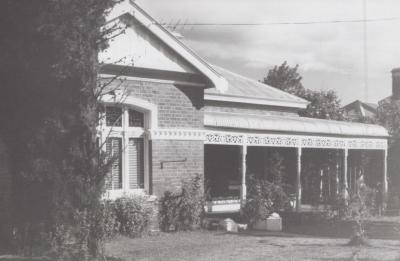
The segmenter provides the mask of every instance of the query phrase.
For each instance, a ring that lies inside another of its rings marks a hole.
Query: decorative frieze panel
[[[235,145],[240,145],[244,144],[245,140],[244,139],[244,135],[238,134],[238,135],[222,133],[209,133],[207,134],[206,135],[206,143],[215,144]]]
[[[348,149],[372,149],[383,150],[387,149],[387,139],[349,138],[326,137],[316,136],[289,135],[269,134],[263,134],[241,133],[229,132],[183,129],[156,129],[154,130],[150,130],[145,134],[149,139],[158,140],[200,140],[207,144],[234,145],[264,146],[275,147],[300,147],[307,148]]]
[[[248,145],[261,146],[266,146],[285,147],[298,147],[299,145],[299,140],[296,138],[284,136],[258,136],[250,135],[248,136],[247,137],[247,143]]]
[[[312,137],[300,137],[301,143],[301,147],[310,148],[330,148],[335,149],[346,148],[346,141],[347,140],[338,138],[322,137],[316,137],[310,136]]]
[[[338,149],[376,149],[383,150],[387,149],[387,139],[349,138],[326,137],[316,136],[289,135],[267,134],[254,134],[244,133],[222,132],[218,132],[208,131],[205,136],[205,144],[237,145],[261,146],[280,147],[292,147],[315,148]]]
[[[179,129],[178,129],[158,129],[154,130],[150,130],[148,131],[149,135],[149,138],[155,140],[199,140],[204,141],[205,137],[205,132],[202,130]]]
[[[351,149],[375,149],[382,150],[387,149],[388,145],[386,140],[377,140],[359,139],[351,139],[353,140],[348,140],[347,145],[348,148]]]

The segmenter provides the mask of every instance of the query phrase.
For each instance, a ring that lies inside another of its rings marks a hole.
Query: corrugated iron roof
[[[222,93],[218,90],[214,88],[208,89],[205,91],[206,95],[212,95],[243,98],[251,98],[259,100],[274,101],[290,102],[295,104],[299,104],[299,108],[301,108],[308,104],[308,101],[283,91],[260,82],[246,77],[232,72],[226,69],[213,65],[212,65],[215,70],[225,78],[228,82],[228,90]]]
[[[389,135],[387,131],[384,127],[377,125],[366,124],[328,120],[302,117],[269,116],[247,115],[228,113],[214,113],[205,113],[204,124],[205,126],[222,128],[237,129],[244,129],[262,131],[288,133],[304,133],[316,135],[352,136],[371,137],[388,137]]]

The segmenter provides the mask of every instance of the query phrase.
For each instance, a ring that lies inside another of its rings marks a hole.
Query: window
[[[117,126],[121,127],[122,125],[122,108],[116,107],[106,107],[106,126]]]
[[[115,190],[120,190],[124,191],[141,189],[145,189],[145,142],[144,137],[145,117],[144,113],[128,107],[107,106],[105,112],[105,118],[103,126],[103,131],[105,138],[105,150],[112,163],[106,179],[106,189],[110,191]]]
[[[129,118],[129,127],[144,127],[144,117],[143,113],[130,109],[128,110]]]

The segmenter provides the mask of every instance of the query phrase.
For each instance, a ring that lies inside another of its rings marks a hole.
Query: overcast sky
[[[364,100],[364,44],[363,23],[337,23],[333,24],[241,26],[180,26],[176,29],[185,37],[183,41],[207,61],[260,81],[272,66],[281,64],[285,59],[291,65],[299,64],[305,87],[313,89],[333,89],[337,91],[344,104],[357,99]],[[298,22],[363,19],[363,0],[218,0],[135,0],[138,4],[159,22],[177,23],[180,19],[180,23],[257,23]],[[367,19],[398,18],[398,20],[367,22],[367,46],[369,101],[374,102],[391,94],[391,68],[400,67],[400,0],[367,0]]]

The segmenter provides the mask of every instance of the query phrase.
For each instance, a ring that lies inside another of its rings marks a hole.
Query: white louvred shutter
[[[128,154],[129,168],[129,189],[137,189],[144,188],[144,146],[142,138],[129,138],[129,144],[128,148],[129,150]]]
[[[111,167],[107,175],[106,184],[106,189],[121,189],[122,187],[122,139],[120,138],[107,138],[106,143],[106,152],[108,156],[109,159],[113,161],[111,165]]]

